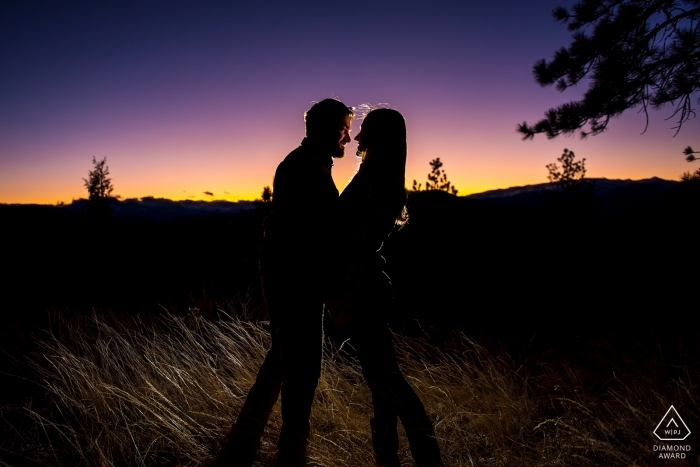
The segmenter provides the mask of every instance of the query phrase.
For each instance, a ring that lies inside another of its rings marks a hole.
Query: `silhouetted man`
[[[313,398],[321,370],[323,298],[323,275],[322,258],[331,248],[330,218],[339,194],[331,175],[334,158],[343,158],[345,145],[350,141],[350,125],[353,113],[346,105],[336,99],[327,99],[313,105],[305,114],[306,136],[299,147],[292,151],[277,168],[273,184],[272,209],[264,224],[264,238],[260,266],[264,297],[270,316],[272,344],[224,447],[213,465],[250,467],[257,451],[268,417],[281,391],[282,399],[282,427],[278,443],[277,467],[304,466],[310,429],[309,420]]]

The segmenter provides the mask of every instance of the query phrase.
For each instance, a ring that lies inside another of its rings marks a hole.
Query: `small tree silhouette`
[[[563,153],[557,160],[561,166],[556,163],[552,163],[545,165],[549,173],[547,177],[550,183],[550,189],[545,194],[545,203],[551,208],[572,214],[589,211],[593,208],[595,199],[593,182],[585,179],[586,171],[585,158],[576,162],[574,152],[565,148]]]
[[[438,190],[448,192],[454,195],[457,195],[458,191],[448,180],[445,172],[442,168],[443,164],[438,157],[430,162],[431,171],[427,176],[428,179],[425,186],[425,191]],[[414,180],[413,183],[413,191],[421,191],[422,184]]]
[[[273,194],[272,189],[268,186],[264,186],[261,196],[261,199],[257,199],[252,202],[256,210],[265,214],[269,213],[271,209],[272,199]]]
[[[266,185],[263,189],[262,196],[262,200],[264,203],[268,203],[272,201],[272,191],[270,187]]]
[[[98,162],[93,155],[92,160],[94,169],[89,172],[88,179],[83,178],[85,188],[88,190],[89,197],[86,209],[90,212],[96,214],[111,214],[112,210],[109,205],[110,200],[119,196],[113,197],[111,195],[114,189],[111,179],[108,177],[109,173],[109,169],[106,163],[106,157]]]
[[[562,165],[561,168],[555,163],[546,164],[546,168],[549,170],[548,179],[556,191],[564,191],[573,186],[581,184],[586,175],[585,162],[585,158],[580,161],[574,161],[575,157],[575,153],[565,148],[562,156],[557,159]]]
[[[700,182],[700,169],[698,169],[694,172],[686,172],[682,174],[680,178],[682,182],[687,183],[692,183],[699,184]]]

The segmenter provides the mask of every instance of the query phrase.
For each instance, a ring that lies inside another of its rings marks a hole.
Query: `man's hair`
[[[319,132],[322,132],[330,129],[334,129],[337,124],[337,116],[349,115],[352,120],[354,115],[353,110],[335,98],[328,98],[316,103],[308,110],[304,114],[304,118],[307,136],[313,136]]]

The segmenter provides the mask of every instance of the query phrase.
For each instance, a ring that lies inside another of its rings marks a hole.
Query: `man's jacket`
[[[305,137],[300,146],[291,152],[277,168],[273,183],[272,208],[264,223],[264,236],[261,264],[264,274],[281,274],[297,280],[306,281],[310,280],[319,285],[322,275],[322,259],[328,254],[332,247],[331,219],[339,194],[331,175],[331,170],[333,163],[331,155],[320,154]]]

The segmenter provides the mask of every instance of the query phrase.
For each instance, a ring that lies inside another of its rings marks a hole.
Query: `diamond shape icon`
[[[691,433],[689,429],[676,410],[673,405],[668,410],[653,432],[660,441],[678,441],[685,440]]]

